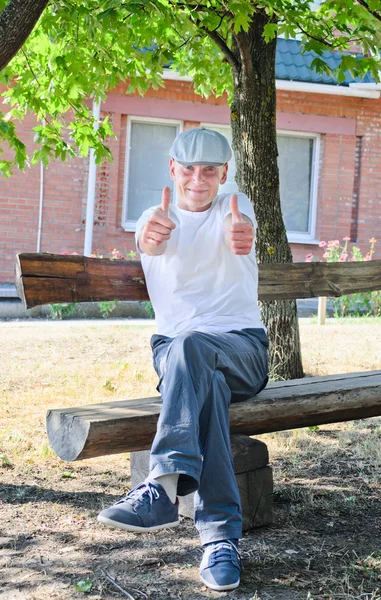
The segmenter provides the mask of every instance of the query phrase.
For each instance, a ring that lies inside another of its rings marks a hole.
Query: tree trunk
[[[0,14],[0,71],[7,65],[22,46],[32,31],[43,11],[49,2],[49,0],[11,0]]]
[[[234,85],[234,95],[231,110],[231,122],[233,137],[233,145],[237,166],[237,182],[240,188],[250,199],[253,204],[258,222],[256,245],[258,263],[285,263],[292,262],[292,256],[286,233],[280,204],[279,175],[277,160],[275,64],[276,40],[266,43],[262,36],[264,26],[268,21],[266,16],[256,13],[248,32],[240,32],[235,38],[234,50],[239,67],[233,69]],[[301,356],[296,301],[282,301],[262,302],[261,309],[262,319],[268,330],[270,345],[270,375],[273,380],[284,380],[303,377],[303,370]]]

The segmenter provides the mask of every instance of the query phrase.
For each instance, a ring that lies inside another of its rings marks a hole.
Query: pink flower
[[[123,259],[123,255],[121,253],[118,249],[114,248],[111,253],[111,258],[114,259]]]
[[[66,255],[70,254],[66,251],[62,252],[61,251],[61,255]]]
[[[355,257],[351,257],[350,260],[352,262],[356,262],[356,258]]]
[[[341,262],[345,261],[348,256],[348,254],[343,252],[340,257],[339,260]]]
[[[369,251],[364,258],[364,261],[369,261],[373,258],[371,258],[371,254]]]
[[[348,236],[347,236],[343,238],[343,241],[349,242],[351,238]]]
[[[330,256],[329,252],[325,252],[323,255],[323,258],[328,258]]]
[[[306,255],[305,258],[305,262],[312,262],[313,255],[314,254],[310,253]]]
[[[71,255],[78,255],[78,253],[76,252],[72,252]]]
[[[340,241],[336,239],[337,240],[332,240],[328,242],[328,245],[334,247],[336,247],[340,245]]]
[[[325,241],[320,241],[319,243],[319,247],[324,248],[326,245],[327,247],[327,242]]]

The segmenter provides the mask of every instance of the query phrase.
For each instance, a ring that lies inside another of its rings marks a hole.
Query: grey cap
[[[170,148],[169,155],[178,162],[184,165],[196,165],[200,164],[205,165],[218,166],[223,165],[229,161],[232,155],[231,149],[228,140],[221,134],[216,131],[204,128],[195,128],[186,131],[178,135]]]

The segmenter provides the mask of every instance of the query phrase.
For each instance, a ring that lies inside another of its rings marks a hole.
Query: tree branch
[[[9,4],[4,8],[0,14],[0,71],[7,65],[18,51],[23,45],[31,33],[43,11],[48,4],[50,0],[10,0]]]
[[[246,34],[242,35],[242,32],[239,32],[233,36],[236,42],[239,53],[241,57],[241,62],[246,72],[248,77],[250,77],[253,75],[252,66],[251,55],[247,37]]]
[[[315,36],[305,31],[303,27],[298,23],[297,25],[300,31],[305,34],[308,38],[312,39],[321,43],[332,48],[334,48],[337,46],[332,43],[325,40],[327,39]]]
[[[381,14],[375,11],[370,9],[370,8],[365,0],[357,0],[359,4],[365,8],[370,14],[378,20],[381,21]]]
[[[218,35],[215,30],[211,31],[204,27],[199,25],[200,29],[202,29],[218,47],[222,52],[234,70],[239,70],[240,64],[236,57],[232,51],[228,46],[221,36]]]
[[[329,47],[333,50],[334,50],[341,47],[342,46],[342,42],[335,43],[329,42],[324,38],[314,36],[303,29],[300,24],[296,24],[301,32],[305,34],[308,38],[312,39]],[[361,43],[361,38],[357,37],[359,38],[352,38],[348,39],[348,41]],[[328,38],[328,33],[327,36]]]
[[[222,16],[212,8],[211,10],[221,18],[220,22],[215,29],[211,30],[202,25],[202,20],[195,15],[189,15],[188,17],[191,22],[208,36],[214,42],[224,55],[234,70],[238,70],[240,67],[239,61],[227,44],[225,40],[217,33],[217,30],[220,26],[224,17],[229,13],[226,10]],[[177,3],[172,3],[174,8],[180,8],[197,12],[209,11],[210,9],[198,3],[198,4],[193,5],[189,3]]]
[[[22,51],[22,52],[28,65],[30,72],[31,70],[32,75],[36,82],[38,86],[39,88],[40,86],[40,85],[37,77],[30,63],[27,55],[24,50],[23,48]]]

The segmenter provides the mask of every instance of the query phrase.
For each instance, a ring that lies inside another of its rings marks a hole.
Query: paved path
[[[95,327],[109,325],[116,325],[136,327],[140,327],[155,326],[155,321],[152,319],[146,319],[123,318],[119,319],[67,319],[63,320],[41,319],[24,319],[4,320],[0,320],[0,327],[34,327],[43,326],[47,327],[54,326],[66,327],[81,326],[91,326]]]

